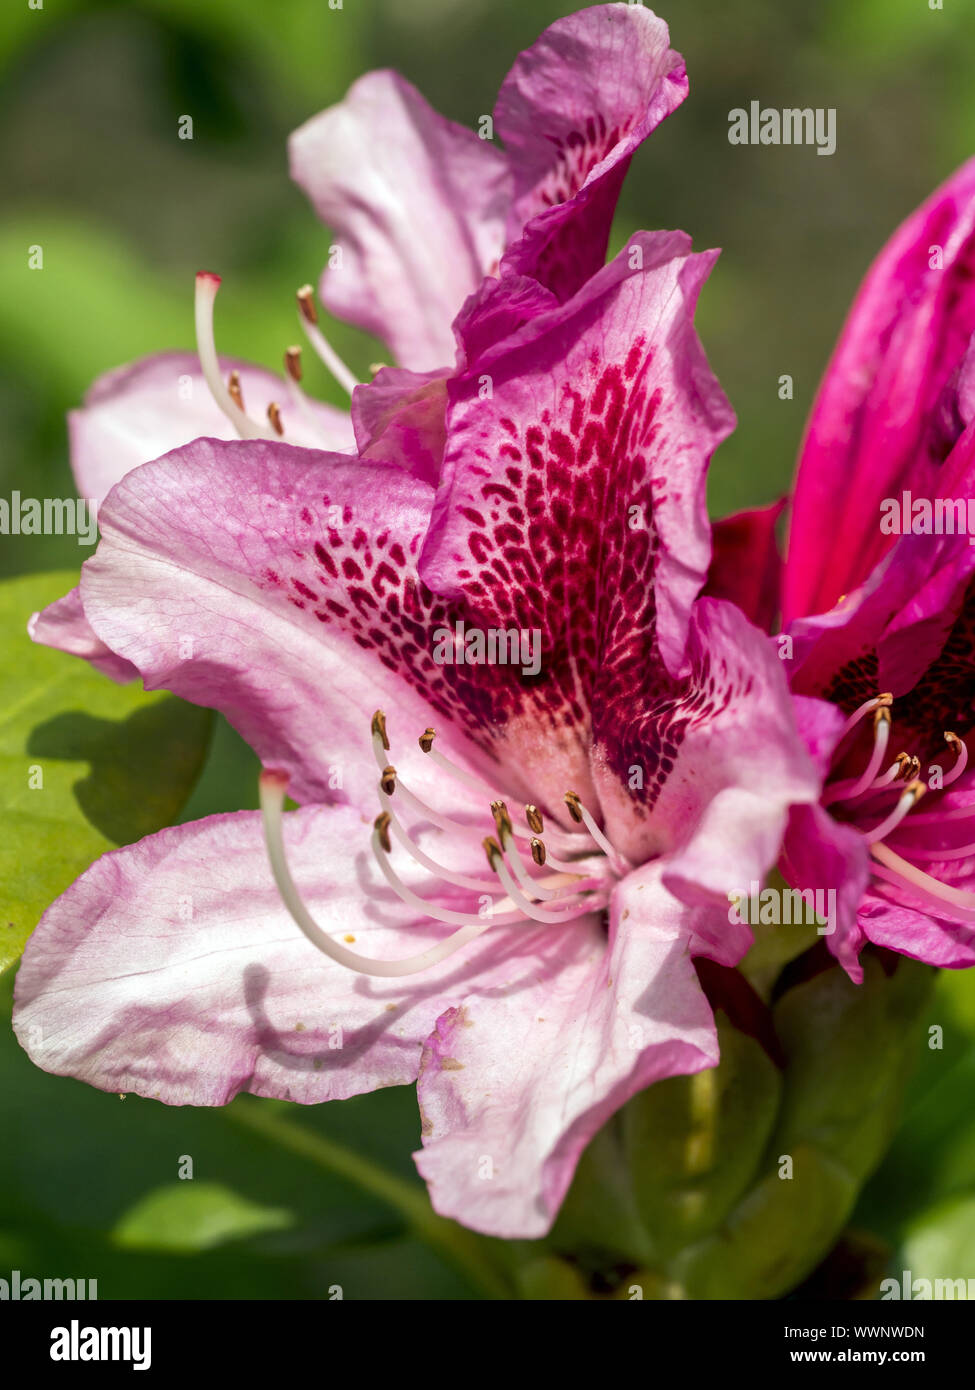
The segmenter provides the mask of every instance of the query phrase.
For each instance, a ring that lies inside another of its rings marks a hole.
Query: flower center
[[[279,403],[272,401],[267,406],[267,425],[255,420],[247,413],[238,371],[232,371],[226,384],[222,376],[215,344],[214,321],[215,300],[221,284],[221,277],[211,272],[199,272],[196,277],[195,304],[195,323],[198,354],[202,371],[213,400],[243,439],[281,439],[287,434]],[[327,341],[318,325],[318,315],[312,287],[305,284],[296,294],[300,323],[311,346],[333,376],[350,396],[359,382]],[[314,433],[320,432],[308,397],[301,387],[302,371],[300,346],[290,346],[284,353],[285,381],[291,406]]]
[[[478,777],[462,769],[434,747],[435,731],[428,727],[420,737],[418,746],[443,772],[489,799],[495,833],[481,839],[492,877],[480,878],[451,869],[427,855],[411,834],[398,813],[402,808],[468,845],[485,828],[455,820],[434,809],[407,787],[388,759],[389,746],[384,713],[376,711],[371,726],[373,751],[380,773],[377,792],[381,810],[373,825],[372,850],[386,883],[404,903],[426,917],[456,927],[455,931],[433,946],[415,955],[393,960],[377,960],[348,950],[322,929],[306,908],[288,867],[283,840],[283,806],[287,775],[265,768],[260,777],[260,799],[269,859],[281,898],[297,925],[320,951],[357,973],[381,976],[404,976],[422,972],[436,965],[494,926],[507,926],[534,921],[558,927],[606,908],[616,880],[630,869],[630,864],[609,842],[575,791],[564,794],[570,817],[582,830],[569,832],[556,826],[547,837],[565,857],[555,857],[541,837],[545,832],[543,815],[533,803],[525,807],[526,830],[515,828],[505,802]],[[406,854],[441,882],[478,894],[478,908],[463,912],[423,898],[404,883],[392,864],[393,838]],[[556,871],[540,876],[530,870],[529,863]]]
[[[907,829],[923,826],[940,828],[958,823],[963,831],[967,820],[975,823],[975,804],[912,815],[919,801],[930,792],[941,793],[957,782],[968,766],[969,752],[966,743],[953,732],[945,731],[944,738],[956,759],[935,788],[920,779],[921,759],[901,751],[886,770],[881,772],[892,730],[892,694],[883,693],[863,703],[848,719],[837,747],[837,752],[862,721],[872,714],[874,725],[874,743],[863,772],[857,777],[829,785],[824,795],[824,804],[854,807],[858,813],[874,810],[877,802],[881,819],[863,832],[870,846],[874,876],[941,910],[947,905],[962,920],[975,922],[975,893],[955,888],[922,870],[911,859],[946,863],[975,856],[975,842],[945,847],[899,846],[902,854],[884,842],[906,822]],[[884,798],[899,791],[897,802],[891,807],[884,807]]]

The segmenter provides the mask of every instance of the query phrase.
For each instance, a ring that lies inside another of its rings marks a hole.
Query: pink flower
[[[99,859],[48,911],[28,945],[17,981],[15,1029],[37,1064],[110,1091],[132,1091],[173,1104],[223,1104],[240,1090],[310,1103],[417,1080],[424,1145],[416,1160],[438,1210],[496,1236],[541,1236],[550,1226],[588,1139],[628,1097],[660,1078],[716,1064],[714,1021],[691,960],[697,954],[731,965],[748,949],[748,929],[728,923],[728,886],[762,875],[776,859],[790,805],[816,801],[820,779],[799,738],[781,662],[732,603],[698,599],[710,554],[703,488],[707,460],[733,420],[692,328],[693,306],[714,256],[693,256],[682,233],[641,234],[567,299],[526,300],[518,276],[469,304],[461,329],[468,362],[447,385],[442,476],[426,479],[397,451],[402,435],[380,434],[395,456],[346,457],[265,441],[198,441],[127,474],[101,510],[102,543],[83,571],[80,596],[95,642],[146,682],[223,711],[262,757],[264,819],[249,811],[170,829]],[[477,663],[477,646],[511,634],[518,651]],[[286,784],[303,807],[281,817]]]
[[[954,175],[904,224],[880,254],[857,297],[815,405],[799,466],[783,587],[787,632],[795,644],[789,677],[796,695],[822,697],[848,717],[838,744],[823,728],[824,705],[800,698],[800,724],[828,779],[822,804],[793,810],[782,867],[797,886],[835,889],[839,911],[831,947],[854,978],[860,978],[859,951],[868,940],[940,966],[975,964],[975,779],[968,763],[975,715],[975,549],[968,534],[896,534],[883,520],[909,498],[951,503],[952,528],[975,494],[975,398],[972,381],[975,298],[975,166],[973,160]]]

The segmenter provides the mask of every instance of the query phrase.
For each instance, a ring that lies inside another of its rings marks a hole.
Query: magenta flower
[[[523,282],[473,301],[459,331],[473,362],[449,383],[440,488],[418,476],[403,456],[352,459],[266,441],[198,441],[127,474],[101,510],[102,543],[83,571],[80,596],[95,639],[154,687],[224,711],[264,761],[264,819],[249,811],[170,829],[101,859],[49,909],[28,945],[17,981],[15,1028],[38,1065],[112,1091],[131,1091],[175,1104],[223,1104],[240,1090],[310,1103],[417,1080],[424,1146],[416,1159],[438,1210],[497,1236],[539,1236],[550,1226],[587,1140],[628,1097],[659,1078],[715,1065],[718,1050],[711,1011],[691,962],[698,953],[730,965],[748,948],[750,932],[728,924],[727,888],[775,862],[790,805],[816,801],[820,780],[799,739],[781,662],[732,604],[696,598],[708,566],[704,468],[733,419],[692,329],[693,303],[714,256],[693,256],[682,233],[641,234],[563,304],[553,297],[504,338],[490,342],[482,327],[519,320]],[[477,661],[477,637],[516,644],[506,659]],[[286,783],[303,808],[281,817]]]
[[[848,716],[839,743],[823,733],[821,703],[799,700],[800,724],[828,779],[821,805],[794,809],[784,850],[783,871],[798,886],[836,890],[839,926],[830,946],[854,978],[859,978],[858,954],[868,940],[933,964],[954,967],[975,964],[975,776],[968,763],[975,720],[975,546],[966,531],[975,484],[972,372],[975,318],[975,160],[949,179],[896,233],[866,277],[819,393],[800,462],[783,583],[786,630],[795,643],[789,678],[796,695],[822,697]],[[895,504],[909,518],[899,539],[890,523]]]

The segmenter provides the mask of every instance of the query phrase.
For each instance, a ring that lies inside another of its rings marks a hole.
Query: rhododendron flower
[[[419,476],[404,456],[350,458],[263,440],[195,442],[126,475],[101,508],[102,543],[82,571],[81,598],[96,641],[146,682],[223,711],[261,756],[263,816],[245,811],[170,829],[99,859],[48,911],[28,944],[16,984],[15,1029],[38,1065],[112,1091],[132,1091],[175,1104],[223,1104],[240,1090],[310,1103],[417,1080],[424,1147],[416,1159],[438,1210],[497,1236],[541,1236],[551,1224],[587,1140],[628,1097],[660,1078],[716,1064],[715,1026],[691,957],[735,963],[751,935],[728,921],[727,887],[775,862],[790,805],[816,801],[820,778],[799,737],[781,662],[733,604],[696,597],[708,570],[705,464],[734,421],[692,329],[693,303],[714,256],[693,256],[682,233],[641,234],[563,304],[554,296],[525,317],[519,280],[471,301],[460,330],[470,364],[449,382],[440,483]],[[462,625],[496,640],[539,631],[543,661],[536,675],[505,659],[472,665],[466,646],[445,661],[441,635]],[[303,806],[281,816],[285,786]],[[484,323],[518,325],[498,339]]]
[[[290,444],[384,459],[392,456],[418,476],[436,482],[443,452],[447,376],[466,365],[451,327],[469,296],[480,295],[494,311],[466,309],[470,353],[501,339],[528,316],[569,298],[603,263],[618,192],[635,149],[688,94],[684,60],[670,49],[667,26],[647,8],[613,4],[593,7],[557,21],[516,61],[501,87],[492,122],[506,149],[437,114],[408,82],[392,71],[369,73],[355,84],[344,101],[316,116],[291,137],[293,175],[337,234],[338,263],[322,275],[322,301],[331,311],[385,340],[401,366],[378,368],[372,382],[360,385],[323,334],[311,286],[298,290],[299,322],[312,348],[351,397],[351,414],[312,400],[302,390],[301,348],[287,348],[283,379],[257,366],[217,356],[213,309],[221,277],[197,274],[195,315],[198,355],[166,352],[110,372],[95,382],[82,407],[69,415],[72,468],[80,494],[100,502],[127,471],[198,437],[283,439]],[[35,620],[33,636],[93,661],[115,677],[134,674],[93,637],[76,589]],[[499,276],[507,292],[494,302]]]
[[[793,810],[782,869],[797,886],[837,890],[838,929],[829,944],[854,978],[860,978],[859,951],[868,940],[940,966],[975,964],[975,775],[969,761],[975,724],[975,547],[966,533],[890,534],[882,519],[903,496],[949,503],[948,515],[964,516],[975,489],[975,399],[972,372],[975,317],[975,165],[973,160],[954,175],[902,226],[878,258],[859,293],[815,404],[799,466],[783,585],[784,615],[794,647],[789,664],[792,688],[798,695],[823,697],[848,717],[838,744],[822,730],[823,705],[800,699],[800,724],[828,779],[821,805]],[[752,534],[759,535],[768,520],[752,517]]]

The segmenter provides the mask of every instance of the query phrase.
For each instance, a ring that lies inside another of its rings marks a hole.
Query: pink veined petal
[[[776,538],[776,526],[787,504],[784,498],[767,507],[738,513],[716,522],[712,529],[712,558],[703,594],[733,601],[755,625],[767,632],[772,631],[778,614],[782,562]]]
[[[117,656],[96,636],[85,616],[80,594],[81,590],[77,587],[32,616],[28,624],[28,634],[33,641],[82,658],[117,682],[126,683],[139,675],[136,666]]]
[[[919,496],[936,496],[939,469],[951,445],[971,419],[971,389],[958,376],[968,354],[975,321],[975,162],[969,160],[899,228],[872,266],[858,294],[826,374],[810,420],[799,463],[783,597],[786,621],[832,608],[841,595],[858,586],[893,542],[879,530],[880,501],[909,489]],[[952,422],[945,423],[945,392],[950,393]]]
[[[454,346],[450,325],[462,303],[500,258],[509,191],[508,166],[501,152],[473,132],[438,115],[409,83],[391,71],[369,73],[353,85],[344,101],[312,118],[290,137],[291,175],[307,194],[320,217],[335,233],[342,260],[324,271],[319,291],[328,311],[378,336],[388,344],[399,365],[420,372],[453,364]]]
[[[707,574],[710,530],[704,500],[705,468],[714,448],[732,429],[734,416],[709,368],[692,326],[694,303],[714,256],[693,256],[683,233],[640,234],[568,304],[537,316],[478,360],[475,370],[450,382],[445,469],[420,568],[425,581],[438,592],[466,595],[487,621],[540,629],[546,653],[570,652],[579,690],[567,692],[578,727],[595,670],[614,659],[604,646],[624,624],[634,642],[657,640],[671,670],[682,662],[689,609]]]
[[[405,471],[435,487],[441,471],[446,432],[446,371],[415,373],[405,369],[383,367],[369,383],[356,387],[352,400],[352,417],[360,459],[395,460]]]
[[[102,375],[89,390],[82,407],[68,413],[71,463],[80,495],[102,502],[115,483],[133,468],[202,436],[231,440],[237,438],[236,431],[212,399],[195,353],[169,352],[148,357]],[[223,375],[238,370],[246,408],[253,418],[265,425],[267,406],[273,400],[280,406],[287,442],[301,446],[344,452],[355,447],[349,414],[323,403],[310,402],[313,424],[290,404],[286,382],[269,371],[235,359],[220,358]]]
[[[762,880],[777,858],[791,806],[817,802],[822,782],[798,730],[786,676],[774,644],[728,602],[704,597],[694,606],[688,651],[690,673],[685,682],[675,682],[670,691],[650,692],[629,717],[620,707],[615,713],[632,765],[644,767],[646,821],[641,825],[640,858],[651,848],[666,855],[663,883],[687,903],[727,904],[729,892],[748,892],[751,881]],[[600,796],[611,840],[618,841],[613,804],[600,782]],[[621,774],[615,785],[621,801],[627,784]]]
[[[613,894],[609,943],[594,923],[568,937],[530,980],[512,975],[509,988],[467,997],[440,1018],[425,1047],[418,1087],[425,1147],[415,1157],[436,1209],[474,1229],[504,1238],[538,1238],[549,1230],[586,1143],[631,1095],[666,1076],[695,1072],[718,1063],[718,1048],[712,1015],[688,954],[692,913],[661,886],[659,865],[651,865],[628,877]]]
[[[591,7],[556,21],[516,61],[502,85],[495,109],[496,129],[505,145],[514,178],[514,199],[508,221],[504,272],[532,276],[565,301],[602,266],[618,194],[634,150],[685,98],[688,89],[684,60],[670,49],[667,25],[643,5],[610,4]]]
[[[269,868],[259,813],[239,812],[164,830],[131,846],[104,855],[49,908],[28,943],[16,981],[14,1028],[36,1065],[57,1074],[73,1076],[108,1092],[131,1092],[175,1105],[223,1105],[240,1091],[312,1104],[415,1080],[423,1042],[440,1013],[462,1000],[496,993],[499,979],[520,981],[558,953],[561,938],[534,928],[496,927],[426,973],[399,979],[359,976],[322,955],[302,934],[281,902]],[[412,955],[439,941],[453,929],[405,907],[386,885],[368,851],[370,826],[352,809],[317,807],[285,816],[285,838],[292,874],[318,923],[362,956],[390,959]],[[393,854],[403,879],[420,895],[463,912],[478,901],[472,892],[435,883],[411,859]],[[439,831],[423,837],[428,854],[444,858]],[[467,872],[484,863],[475,840]]]
[[[464,766],[475,765],[490,789],[531,800],[535,769],[557,769],[569,754],[541,740],[513,751],[509,725],[522,700],[540,699],[517,651],[512,662],[471,664],[441,659],[460,621],[472,626],[478,618],[468,606],[437,597],[419,579],[415,560],[429,523],[433,490],[395,467],[358,462],[260,441],[230,443],[202,440],[127,475],[101,512],[102,542],[81,575],[84,609],[101,642],[138,668],[148,689],[163,688],[224,713],[266,763],[288,772],[296,800],[353,801],[374,816],[377,779],[369,723],[373,710],[385,709],[392,746],[388,757],[431,804],[449,814],[445,799],[461,798],[460,785],[420,753],[416,740],[429,724],[437,730],[437,748]],[[557,804],[569,782],[563,767]],[[486,814],[489,798],[485,793],[476,802]],[[542,705],[528,703],[535,722]],[[463,791],[464,805],[478,795]]]

